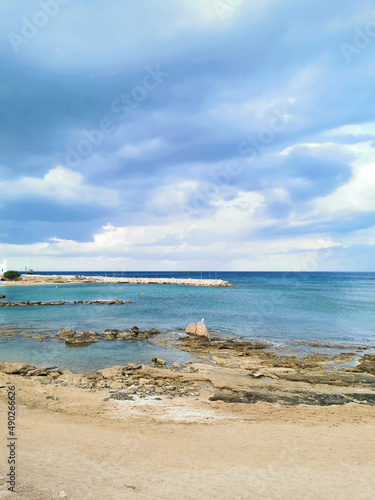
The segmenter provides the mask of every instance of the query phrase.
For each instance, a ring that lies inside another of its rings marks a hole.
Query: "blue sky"
[[[375,101],[374,97],[375,49],[375,8],[372,3],[338,0],[310,2],[271,0],[163,0],[147,1],[51,0],[11,2],[0,0],[1,15],[0,24],[0,207],[1,211],[0,258],[8,258],[8,267],[47,270],[347,270],[374,271],[375,219]]]

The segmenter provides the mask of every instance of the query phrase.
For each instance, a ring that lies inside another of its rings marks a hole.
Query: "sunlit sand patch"
[[[241,421],[235,416],[229,416],[216,409],[212,409],[204,408],[195,401],[189,401],[185,398],[182,400],[172,400],[167,397],[154,398],[136,398],[135,396],[134,401],[116,401],[114,407],[110,410],[114,412],[112,418],[116,419],[124,417],[135,416],[146,416],[158,420],[172,421],[184,423],[196,422],[205,423],[221,422],[220,423],[234,420]]]

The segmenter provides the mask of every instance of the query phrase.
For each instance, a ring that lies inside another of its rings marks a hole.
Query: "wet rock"
[[[353,399],[355,402],[368,404],[372,406],[375,406],[375,394],[373,393],[349,393],[351,394],[346,394],[347,397]]]
[[[375,375],[375,355],[367,354],[365,354],[360,360],[359,364],[353,369],[353,371],[362,372],[366,372]]]
[[[309,392],[305,392],[297,394],[286,395],[282,394],[276,394],[271,396],[267,394],[257,392],[239,391],[232,391],[230,392],[218,392],[208,399],[211,401],[223,401],[229,403],[242,403],[253,404],[259,402],[277,403],[286,406],[308,405],[313,406],[323,406],[342,405],[350,403],[364,404],[372,406],[375,406],[375,394],[333,394]]]
[[[88,300],[84,302],[82,300],[78,301],[71,302],[61,301],[42,301],[32,302],[28,301],[14,302],[0,302],[0,307],[11,307],[34,306],[56,306],[78,304],[105,304],[110,305],[115,304],[115,305],[119,304],[124,304],[125,302],[121,300],[115,299],[117,300],[106,300],[100,301],[102,300],[94,301]],[[2,297],[5,298],[5,296]]]
[[[65,342],[67,346],[68,345],[86,345],[97,342],[100,340],[96,337],[98,337],[98,333],[91,331],[81,331],[75,335],[71,337],[66,338]]]
[[[0,299],[3,299],[7,297],[4,295],[0,295]]]
[[[336,363],[338,364],[350,362],[354,360],[356,356],[356,354],[354,353],[349,353],[351,352],[347,353],[341,353],[333,356],[329,359],[329,363]]]
[[[296,356],[279,356],[277,361],[274,364],[275,367],[294,368],[292,369],[302,368],[302,360]]]
[[[144,339],[149,337],[149,335],[145,332],[143,332],[136,326],[131,327],[133,328],[121,330],[116,336],[117,339],[127,340]]]
[[[152,359],[152,364],[155,366],[164,367],[166,364],[167,363],[163,360],[159,359],[155,357],[153,358]]]
[[[329,356],[327,355],[315,354],[310,354],[312,355],[308,355],[304,356],[303,361],[303,367],[306,368],[318,368],[325,365],[329,360]]]
[[[76,331],[75,331],[71,329],[67,329],[63,328],[65,329],[60,329],[57,333],[57,338],[61,339],[62,340],[66,340],[66,339],[74,337],[76,335]]]
[[[108,330],[104,330],[102,334],[102,338],[106,340],[111,340],[115,339],[117,335],[119,332],[119,330],[113,329],[106,329]]]
[[[149,335],[147,336],[152,335],[160,334],[160,331],[154,328],[150,328],[152,329],[149,329],[143,332],[143,333]]]

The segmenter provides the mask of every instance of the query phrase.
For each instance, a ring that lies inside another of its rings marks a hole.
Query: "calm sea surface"
[[[121,329],[137,325],[142,329],[157,328],[167,335],[179,335],[188,323],[204,319],[210,331],[242,337],[265,340],[277,346],[308,352],[307,342],[312,341],[342,344],[375,346],[375,273],[274,273],[256,272],[232,273],[218,272],[216,277],[233,282],[238,286],[227,288],[205,288],[170,285],[89,284],[85,285],[0,286],[0,294],[6,295],[6,301],[66,300],[64,301],[111,299],[132,300],[132,304],[116,305],[70,305],[54,307],[21,307],[0,309],[0,326],[3,331],[5,327],[31,333],[56,333],[61,327],[100,332],[107,328]],[[194,358],[187,353],[162,348],[147,340],[134,342],[104,341],[85,347],[67,348],[64,343],[54,339],[44,342],[17,336],[0,339],[0,361],[29,361],[39,365],[54,365],[75,370],[95,368],[128,362],[149,362],[154,355],[170,361],[186,361]],[[61,273],[39,273],[42,274],[105,275],[97,272],[89,273],[79,272]],[[155,277],[157,273],[127,273],[126,276]],[[172,272],[174,277],[188,277],[187,273]],[[158,277],[170,277],[172,273],[157,272]],[[202,273],[189,273],[190,278],[200,278]],[[108,276],[121,276],[121,273],[107,272]],[[208,278],[210,273],[204,272],[201,277]],[[214,278],[216,273],[211,272],[209,277]]]

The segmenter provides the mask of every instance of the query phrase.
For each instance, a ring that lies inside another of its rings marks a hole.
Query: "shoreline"
[[[105,399],[114,393],[108,388],[98,391],[76,387],[68,382],[56,384],[54,379],[48,380],[44,377],[29,377],[0,373],[0,419],[6,423],[7,401],[6,387],[10,384],[16,386],[17,421],[17,498],[28,500],[32,498],[79,500],[108,498],[112,500],[162,498],[239,500],[254,498],[280,499],[297,498],[356,498],[359,490],[362,498],[370,500],[374,492],[375,432],[374,408],[351,403],[343,406],[283,406],[262,402],[254,404],[228,403],[208,400],[209,395],[202,390],[199,400],[194,396],[170,397],[161,394],[151,399],[137,398],[130,400]],[[7,492],[4,474],[0,479],[0,498],[12,498],[12,492]],[[0,429],[0,438],[6,440],[6,428],[4,424]],[[6,460],[4,446],[0,459]]]
[[[37,368],[27,363],[0,363],[0,419],[5,422],[8,409],[7,390],[15,386],[17,411],[16,430],[19,461],[17,468],[17,498],[27,500],[31,498],[79,500],[110,498],[114,500],[160,498],[240,500],[250,498],[284,499],[291,498],[356,498],[360,487],[361,497],[371,500],[375,486],[374,464],[375,460],[375,356],[363,355],[355,369],[327,370],[325,356],[310,356],[303,366],[297,356],[276,355],[257,342],[211,341],[185,337],[181,347],[198,355],[197,361],[165,366],[163,360],[155,358],[152,364],[134,364],[118,365],[90,372],[75,373],[55,367]],[[0,477],[0,496],[7,498],[5,479]],[[0,426],[0,439],[6,441],[6,425]],[[342,353],[335,361],[346,361],[349,353]],[[71,474],[77,467],[81,473]],[[3,448],[0,460],[6,456]]]
[[[0,440],[7,441],[8,388],[15,386],[17,453],[17,499],[28,500],[32,498],[78,500],[173,498],[207,500],[317,498],[356,498],[359,490],[363,499],[372,499],[375,483],[375,355],[369,353],[372,347],[313,342],[306,342],[310,350],[308,354],[258,340],[250,340],[210,331],[210,339],[149,329],[129,328],[78,332],[65,328],[40,334],[26,333],[22,327],[9,324],[0,329],[0,337],[24,336],[27,347],[38,340],[47,344],[44,362],[33,365],[26,362],[0,362],[0,435]],[[152,355],[146,363],[113,362],[113,356],[109,357],[113,366],[76,372],[52,365],[62,363],[61,349],[73,349],[83,357],[86,348],[91,361],[102,347],[131,346],[133,341],[149,343]],[[12,493],[6,490],[6,472],[0,476],[0,498],[10,498]],[[176,362],[178,349],[194,357],[192,361]],[[157,347],[169,349],[168,363],[154,355],[165,351]],[[25,285],[59,284],[59,278],[47,276],[52,281]],[[6,446],[0,450],[0,463],[7,463]],[[81,308],[81,304],[60,303],[61,307]],[[31,308],[41,304],[19,302]],[[25,358],[31,358],[29,351],[25,350]],[[52,307],[58,303],[43,303]]]
[[[215,288],[236,286],[235,284],[219,279],[165,278],[137,278],[115,277],[89,276],[91,277],[68,275],[22,275],[19,281],[11,281],[1,282],[0,291],[2,286],[19,286],[68,284],[139,284],[143,285],[147,284],[166,285],[178,285],[202,287],[210,287]]]
[[[67,373],[73,384],[90,389],[101,390],[105,388],[115,389],[129,394],[128,387],[132,387],[132,395],[139,392],[146,398],[155,396],[155,392],[169,396],[173,395],[191,380],[195,382],[195,389],[205,387],[205,391],[217,400],[255,404],[260,400],[283,405],[324,405],[353,403],[375,406],[375,355],[361,352],[342,352],[331,355],[319,351],[304,355],[271,347],[266,343],[255,341],[214,338],[210,340],[192,336],[181,337],[177,339],[167,338],[155,329],[142,332],[136,327],[122,331],[106,330],[102,342],[121,342],[123,346],[140,339],[152,339],[151,344],[165,348],[184,351],[192,355],[194,359],[185,362],[169,361],[168,366],[164,360],[155,357],[146,364],[131,363],[98,369],[93,368],[75,372],[39,364],[36,366],[26,362],[0,362],[0,372],[41,380],[40,377],[61,382]],[[81,349],[100,340],[95,332],[82,332],[78,334],[72,330],[63,329],[58,332],[57,340],[70,348]],[[157,380],[170,380],[163,390],[158,389]],[[114,332],[121,335],[119,339],[115,339]],[[35,336],[40,342],[42,337]],[[22,334],[26,338],[31,334]],[[50,336],[43,341],[51,340]],[[108,379],[103,385],[103,379]],[[144,379],[149,379],[147,384]]]

